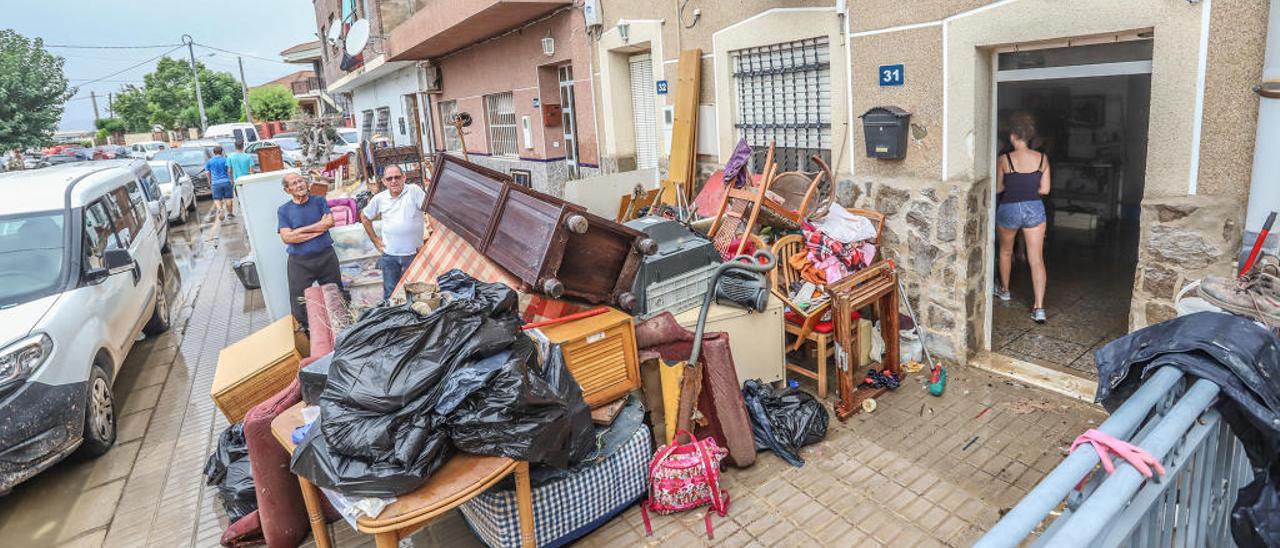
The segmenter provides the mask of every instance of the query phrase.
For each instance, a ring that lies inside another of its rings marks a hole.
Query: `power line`
[[[90,80],[80,85],[82,86],[102,81],[125,72],[135,69],[150,62],[155,61],[182,47],[183,46],[179,45],[162,53],[161,54],[126,68],[103,76],[95,79]]]
[[[139,45],[77,45],[55,44],[44,44],[43,46],[49,48],[84,49],[156,49],[170,47],[181,46],[182,44]]]
[[[216,51],[263,61],[286,65],[296,66],[296,63],[290,63],[277,59],[272,59],[224,49],[215,47],[200,43],[195,43],[195,45],[208,49]]]

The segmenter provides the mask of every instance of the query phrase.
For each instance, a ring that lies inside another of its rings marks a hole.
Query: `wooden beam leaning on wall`
[[[693,186],[696,181],[696,154],[698,119],[698,107],[700,100],[702,54],[700,48],[681,51],[679,58],[670,153],[668,175],[662,184],[662,203],[680,206],[689,204],[693,197]]]

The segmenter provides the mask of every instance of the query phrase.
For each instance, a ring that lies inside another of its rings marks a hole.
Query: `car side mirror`
[[[132,271],[134,267],[135,262],[128,250],[122,249],[107,249],[104,253],[104,268],[108,276]]]

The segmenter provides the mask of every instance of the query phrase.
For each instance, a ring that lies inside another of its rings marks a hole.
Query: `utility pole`
[[[95,92],[91,90],[90,96],[95,118],[95,124],[100,119],[98,106]]]
[[[191,36],[184,34],[181,39],[188,47],[192,73],[195,87],[195,91],[198,109],[200,117],[201,133],[203,136],[203,132],[207,127],[207,119],[203,103],[200,83],[198,77],[193,47],[193,40]]]
[[[114,94],[109,91],[108,100],[108,109],[109,117],[114,117],[113,105],[114,99]]]
[[[244,75],[242,57],[237,56],[238,59],[240,78],[242,86],[243,100],[244,108],[247,122],[251,124],[254,123],[249,99],[249,95]]]

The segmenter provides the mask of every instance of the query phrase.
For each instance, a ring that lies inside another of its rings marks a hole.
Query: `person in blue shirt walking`
[[[303,298],[303,291],[315,283],[321,284],[336,283],[341,287],[341,277],[338,258],[333,247],[333,240],[328,231],[334,226],[333,216],[324,197],[310,195],[308,182],[298,173],[288,173],[283,180],[284,189],[291,199],[278,207],[278,231],[288,254],[287,275],[292,312],[299,323],[305,327],[307,323],[306,307]]]
[[[236,152],[230,155],[226,161],[231,172],[230,177],[231,183],[235,184],[238,179],[252,172],[254,161],[254,156],[244,152],[245,145],[243,141],[235,141],[235,148]]]
[[[206,162],[205,168],[209,174],[211,185],[212,197],[215,204],[217,218],[234,218],[233,199],[233,190],[231,182],[231,172],[221,146],[215,146],[213,150],[214,156]]]

